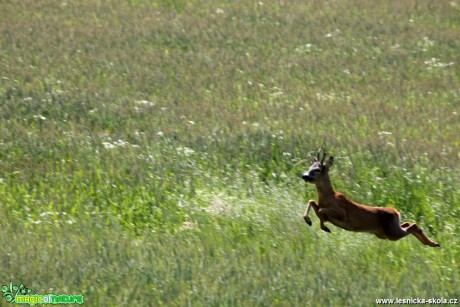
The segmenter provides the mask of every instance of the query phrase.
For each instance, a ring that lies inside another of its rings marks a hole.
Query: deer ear
[[[329,168],[330,167],[333,165],[334,160],[333,156],[330,156],[326,162],[325,166]]]

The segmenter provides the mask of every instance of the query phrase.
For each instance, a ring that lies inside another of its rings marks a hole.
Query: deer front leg
[[[322,230],[323,230],[330,233],[331,232],[324,224],[324,222],[334,220],[342,220],[345,218],[344,217],[341,213],[334,209],[330,208],[320,208],[317,213],[317,214],[320,219],[321,223],[320,225]]]
[[[320,226],[322,230],[330,233],[331,231],[324,224],[327,220],[327,215],[330,214],[334,216],[336,215],[335,210],[331,209],[323,208],[320,209],[319,207],[314,200],[310,200],[308,203],[307,207],[304,214],[304,219],[309,226],[313,225],[312,224],[311,220],[309,217],[309,213],[312,207],[320,220]]]
[[[311,219],[309,217],[309,213],[312,207],[314,208],[315,212],[316,212],[320,209],[314,200],[309,200],[308,204],[303,216],[306,223],[310,226],[312,225]]]

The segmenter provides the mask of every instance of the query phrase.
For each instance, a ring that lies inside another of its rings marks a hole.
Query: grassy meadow
[[[5,0],[0,3],[0,284],[22,284],[40,294],[83,294],[87,306],[371,306],[380,298],[460,298],[460,57],[460,1],[308,1],[142,0],[24,1]],[[312,228],[301,219],[307,200],[317,198],[315,187],[302,182],[300,174],[309,167],[308,155],[323,145],[336,160],[330,174],[334,187],[356,201],[368,205],[397,207],[404,221],[416,222],[429,237],[441,244],[440,248],[425,247],[413,235],[396,242],[380,240],[371,235],[347,232],[331,225],[331,235],[320,230],[318,218],[312,214]],[[0,306],[8,305],[2,296]]]

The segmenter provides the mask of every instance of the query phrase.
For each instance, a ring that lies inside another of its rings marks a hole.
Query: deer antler
[[[324,149],[323,151],[323,147],[321,147],[318,149],[317,156],[317,160],[320,161],[321,164],[323,164],[327,153]],[[323,154],[322,158],[320,158],[321,152],[323,152]]]
[[[324,149],[323,154],[323,156],[321,160],[321,164],[324,164],[324,161],[327,154],[327,153]]]

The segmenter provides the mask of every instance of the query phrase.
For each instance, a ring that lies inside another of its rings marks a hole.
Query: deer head
[[[303,173],[302,178],[306,181],[304,182],[309,182],[313,183],[326,175],[333,163],[333,156],[330,156],[326,162],[324,163],[325,158],[326,156],[326,152],[322,150],[322,148],[320,148],[317,153],[316,157],[312,155],[312,163],[308,171]],[[321,152],[323,151],[322,156],[321,158]]]

